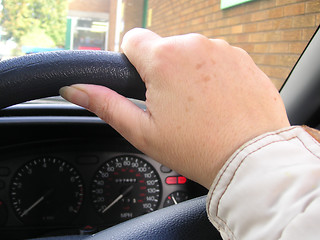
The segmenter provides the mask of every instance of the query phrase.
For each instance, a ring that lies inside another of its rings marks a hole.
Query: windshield
[[[242,48],[247,51],[256,63],[269,77],[279,90],[297,60],[315,31],[320,22],[320,1],[282,0],[221,0],[199,1],[184,0],[180,1],[168,0],[159,1],[155,0],[2,0],[0,6],[0,57],[3,59],[46,51],[67,50],[100,50],[119,51],[123,35],[129,30],[135,27],[145,27],[164,37],[168,36],[193,32],[202,34],[210,38],[217,38],[224,39],[232,45]]]

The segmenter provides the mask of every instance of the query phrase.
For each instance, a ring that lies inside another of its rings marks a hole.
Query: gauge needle
[[[104,213],[114,205],[126,195],[133,189],[133,185],[130,186],[122,193],[111,203],[105,208],[103,209],[102,213]]]
[[[172,194],[171,196],[173,201],[175,205],[178,204],[178,203]]]
[[[22,217],[26,215],[34,208],[46,198],[47,196],[53,192],[53,189],[51,189],[48,191],[42,196],[37,200],[28,208],[21,214],[21,218]]]

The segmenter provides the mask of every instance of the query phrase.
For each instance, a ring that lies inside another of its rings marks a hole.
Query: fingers
[[[155,33],[154,33],[146,29],[136,28],[131,30],[124,35],[121,47],[123,51],[130,61],[135,67],[142,77],[146,66],[151,62],[150,54],[152,46],[154,46],[154,42],[162,38]]]
[[[145,129],[148,125],[148,114],[146,113],[126,98],[107,88],[102,86],[81,84],[78,84],[60,89],[61,96],[72,103],[79,105],[93,112],[103,120],[113,127],[117,131],[130,142],[138,148],[143,149],[145,146]]]

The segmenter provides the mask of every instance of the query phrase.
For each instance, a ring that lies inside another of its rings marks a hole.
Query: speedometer
[[[135,156],[120,156],[112,159],[106,162],[97,172],[92,182],[92,202],[96,210],[107,223],[115,223],[124,221],[152,211],[157,209],[160,203],[161,191],[161,181],[156,171],[151,164],[140,158]]]

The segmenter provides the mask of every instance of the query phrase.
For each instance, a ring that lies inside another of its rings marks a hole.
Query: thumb
[[[67,87],[60,88],[60,95],[67,100],[83,107],[94,113],[110,125],[137,148],[143,151],[146,146],[146,134],[149,124],[149,115],[129,100],[114,91],[102,86],[82,84],[78,84]]]

